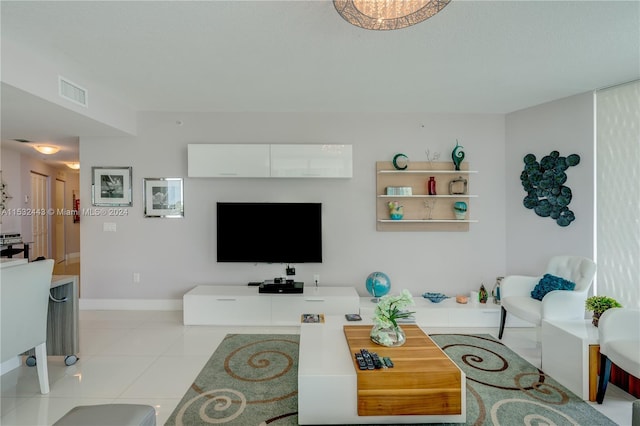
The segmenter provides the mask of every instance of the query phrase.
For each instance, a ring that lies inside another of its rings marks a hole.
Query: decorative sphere
[[[366,288],[370,295],[371,295],[375,298],[383,296],[389,293],[391,286],[391,282],[389,277],[385,273],[381,272],[373,272],[366,278]]]

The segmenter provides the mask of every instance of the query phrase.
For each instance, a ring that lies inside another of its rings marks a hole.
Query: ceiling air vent
[[[88,108],[88,92],[83,88],[63,77],[59,76],[59,95],[63,98],[80,105]]]

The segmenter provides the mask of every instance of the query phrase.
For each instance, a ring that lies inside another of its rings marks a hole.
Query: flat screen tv
[[[217,262],[285,263],[322,263],[322,226],[321,203],[272,203],[250,202],[217,202]]]

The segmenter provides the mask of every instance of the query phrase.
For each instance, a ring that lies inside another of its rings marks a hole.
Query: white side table
[[[585,400],[595,401],[597,390],[597,382],[599,355],[599,342],[598,329],[592,325],[591,320],[543,320],[541,328],[541,350],[542,370],[573,392]]]

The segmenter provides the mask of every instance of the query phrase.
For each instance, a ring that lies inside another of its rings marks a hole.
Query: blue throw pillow
[[[542,300],[545,295],[549,292],[555,290],[567,290],[572,291],[575,287],[575,283],[553,275],[551,274],[545,274],[544,276],[535,287],[531,293],[531,296],[535,299]]]

